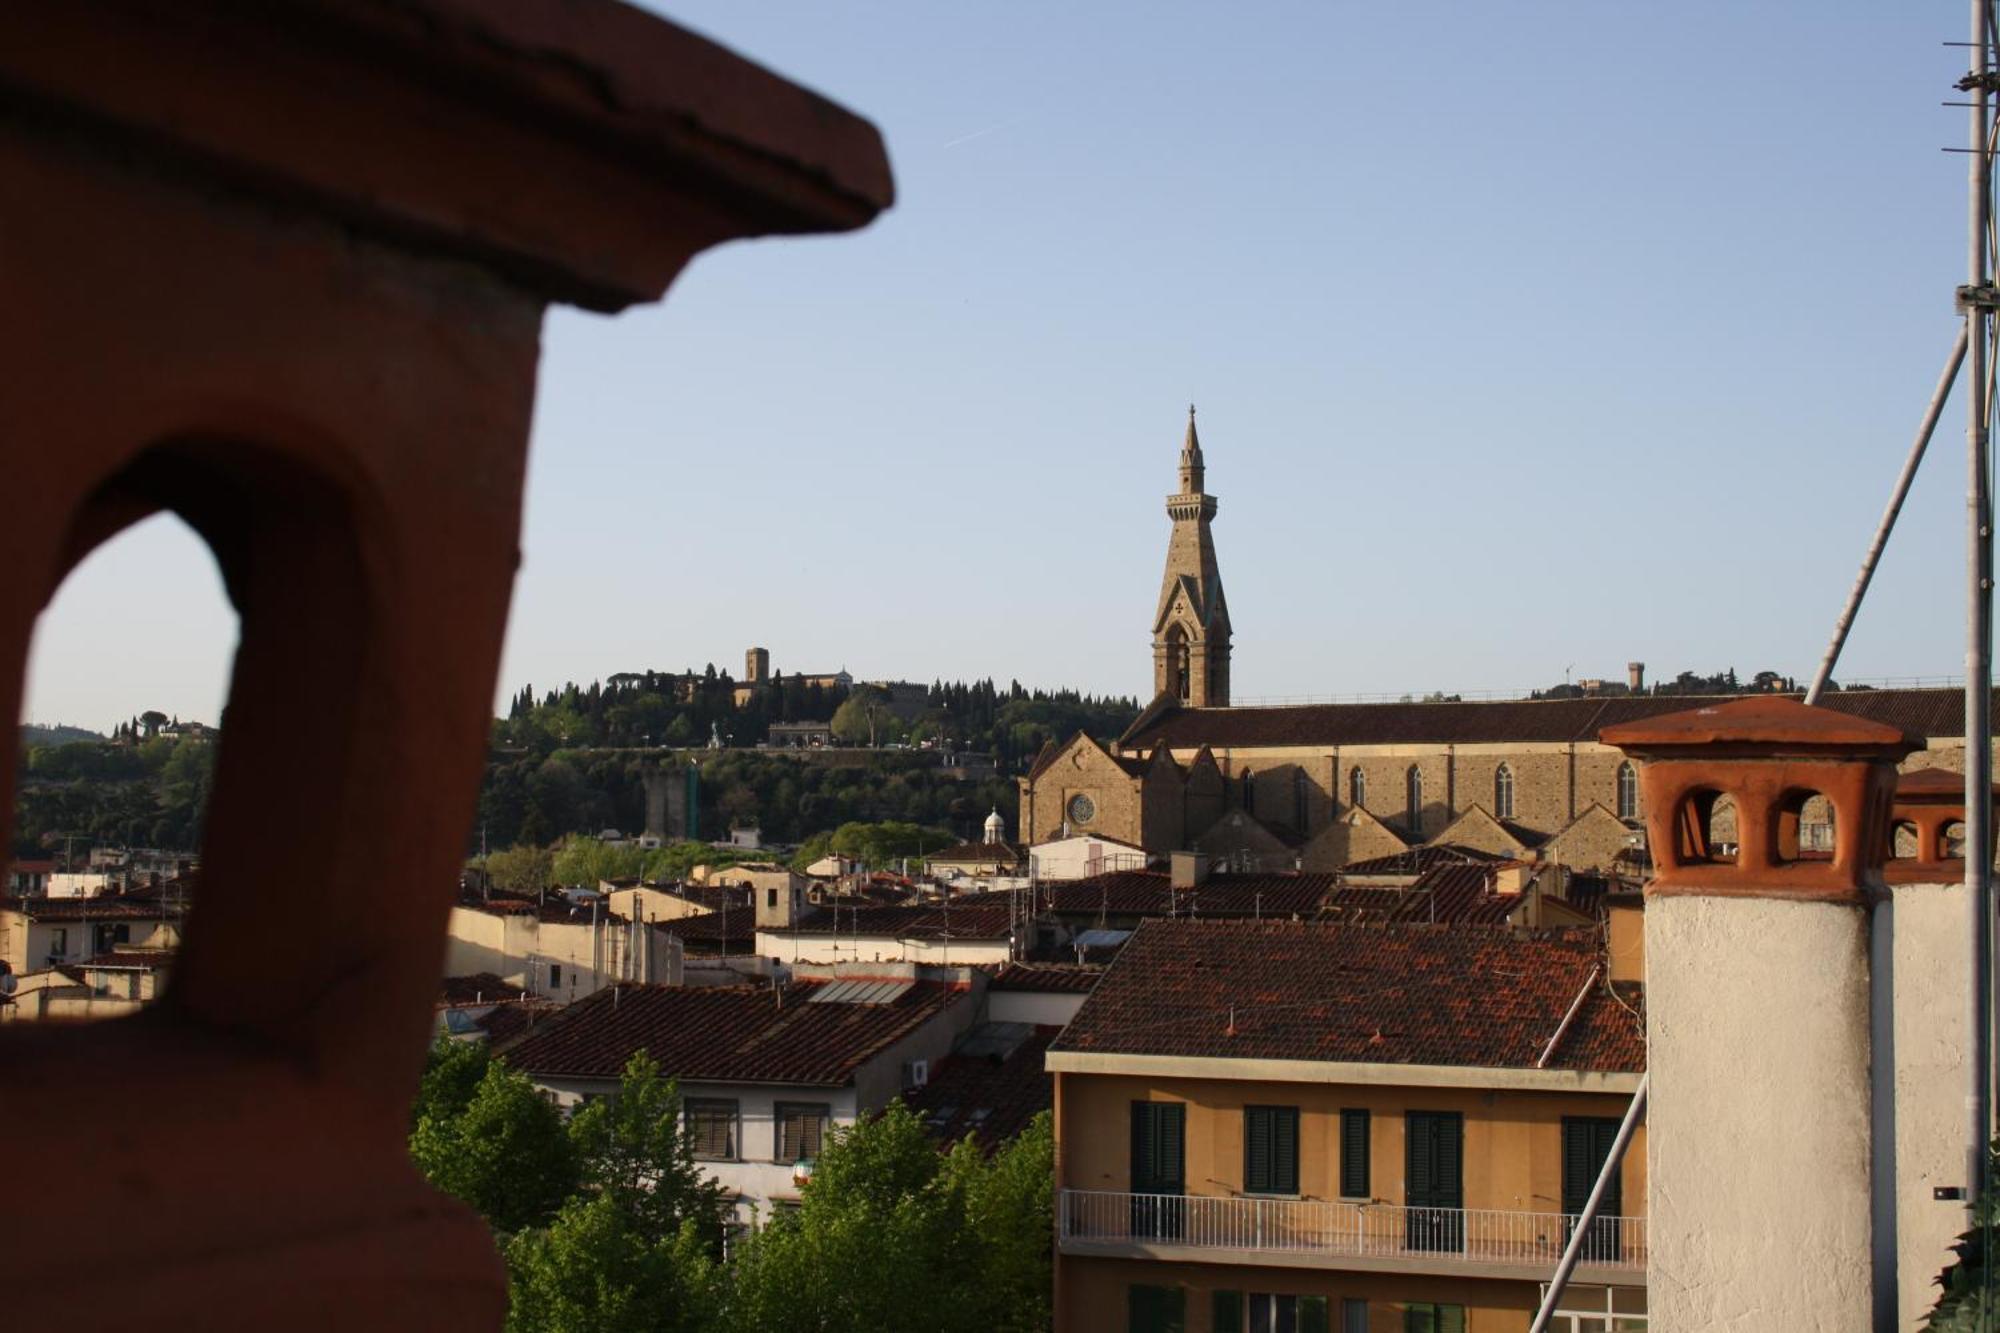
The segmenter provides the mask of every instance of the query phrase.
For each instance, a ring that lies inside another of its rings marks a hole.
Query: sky
[[[740,668],[746,646],[768,646],[776,668],[919,680],[985,677],[1138,696],[1151,691],[1151,633],[1186,405],[1196,403],[1235,638],[1236,700],[1531,688],[1647,662],[1650,670],[1812,673],[1956,330],[1952,299],[1965,257],[1965,119],[1950,85],[1965,68],[1960,4],[1209,3],[970,4],[701,0],[660,11],[875,120],[898,177],[896,207],[859,234],[730,244],[696,258],[661,303],[609,317],[554,311],[546,323],[518,582],[496,698],[635,669]],[[235,626],[206,551],[175,519],[158,518],[102,547],[61,589],[38,631],[24,718],[103,728],[144,709],[213,718],[224,699]],[[1956,676],[1963,666],[1963,406],[1953,401],[1842,660],[1839,677]]]

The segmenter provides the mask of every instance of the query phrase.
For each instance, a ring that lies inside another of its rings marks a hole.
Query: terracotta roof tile
[[[1419,875],[1441,863],[1491,862],[1508,859],[1505,855],[1456,844],[1434,843],[1414,847],[1407,850],[1348,864],[1338,872],[1342,876]]]
[[[828,908],[815,909],[797,926],[784,933],[817,934],[853,934],[902,938],[1005,939],[1014,925],[1014,908],[1007,893],[981,893],[952,899],[948,905],[940,903],[901,905]]]
[[[810,1003],[823,981],[796,980],[781,987],[678,987],[622,984],[606,988],[567,1007],[503,1049],[506,1061],[532,1075],[615,1079],[633,1052],[644,1049],[670,1077],[684,1080],[846,1086],[861,1066],[968,996],[966,989],[936,982],[917,982],[886,1004]]]
[[[1550,700],[1312,705],[1171,710],[1121,739],[1122,747],[1146,752],[1163,739],[1178,751],[1203,745],[1239,747],[1286,744],[1451,744],[1590,741],[1605,727],[1727,702],[1731,696],[1652,695]],[[1846,690],[1825,695],[1820,706],[1925,738],[1963,735],[1963,691],[1939,690]]]
[[[1279,917],[1316,914],[1324,896],[1339,884],[1336,876],[1323,873],[1214,873],[1193,889],[1172,889],[1170,874],[1158,871],[1126,870],[1044,885],[1041,898],[1057,913],[1072,916],[1098,913],[1113,916]]]
[[[1531,1069],[1602,957],[1594,930],[1527,932],[1469,926],[1356,926],[1321,922],[1145,921],[1052,1047],[1055,1051]],[[1599,977],[1548,1067],[1625,1073],[1644,1069],[1643,1020],[1608,991]]]
[[[905,1101],[937,1139],[949,1145],[969,1136],[989,1152],[1025,1129],[1035,1115],[1052,1107],[1053,1082],[1044,1065],[1045,1054],[1055,1035],[1055,1029],[1027,1029],[1025,1025],[990,1024],[974,1030],[956,1052],[932,1067],[927,1085]],[[1004,1030],[1023,1027],[1018,1034]]]
[[[1053,992],[1079,994],[1087,994],[1105,973],[1102,965],[1034,962],[1012,962],[1003,966],[992,975],[989,991]]]

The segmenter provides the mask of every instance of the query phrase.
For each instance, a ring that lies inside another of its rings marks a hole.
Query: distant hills
[[[22,748],[54,746],[82,742],[102,742],[107,739],[104,735],[84,728],[62,724],[53,725],[25,724],[20,729],[20,743]]]

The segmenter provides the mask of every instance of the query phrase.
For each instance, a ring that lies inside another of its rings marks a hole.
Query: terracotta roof
[[[1681,711],[1635,719],[1602,728],[1600,736],[1604,743],[1630,749],[1670,748],[1735,744],[1822,747],[1899,747],[1911,743],[1900,728],[1827,708],[1807,706],[1795,697],[1763,696],[1711,702],[1703,701]]]
[[[589,924],[594,918],[601,922],[623,922],[626,918],[610,912],[602,902],[594,908],[590,905],[574,903],[559,893],[552,893],[538,900],[495,892],[483,898],[475,891],[461,895],[457,905],[465,909],[503,916],[518,915],[533,915],[545,924]]]
[[[859,907],[815,908],[796,927],[780,929],[778,933],[860,935],[910,938],[1005,939],[1014,925],[1014,910],[1008,893],[980,893],[951,900],[949,907],[941,903]]]
[[[439,1003],[447,1005],[462,1005],[517,1000],[533,993],[526,988],[508,984],[499,975],[488,972],[458,976],[448,976],[442,979]]]
[[[1449,863],[1488,862],[1509,859],[1503,855],[1457,844],[1435,843],[1414,847],[1407,850],[1351,863],[1341,868],[1339,875],[1346,876],[1418,875],[1439,864]]]
[[[1055,1051],[1440,1065],[1491,1068],[1532,1068],[1602,957],[1594,930],[1527,932],[1465,926],[1358,926],[1316,922],[1146,921],[1051,1048]],[[1644,1068],[1643,1021],[1606,991],[1600,974],[1548,1065],[1554,1069],[1633,1072]]]
[[[171,966],[176,956],[175,950],[116,950],[111,952],[99,954],[85,961],[83,967],[95,969],[115,968],[154,969]]]
[[[1010,962],[993,973],[988,991],[1049,992],[1087,994],[1102,976],[1105,970],[1101,965],[1056,963]]]
[[[150,920],[174,920],[182,914],[182,904],[156,901],[132,901],[123,895],[94,898],[53,898],[0,896],[0,909],[18,911],[35,921],[80,922]]]
[[[1651,695],[1577,699],[1462,702],[1304,705],[1266,708],[1174,709],[1141,723],[1119,741],[1124,748],[1147,752],[1162,739],[1177,750],[1210,746],[1420,744],[1592,741],[1606,727],[1727,702],[1730,696]],[[1963,692],[1942,690],[1848,690],[1826,694],[1819,706],[1890,727],[1913,736],[1950,737],[1963,735]]]
[[[1897,798],[1920,797],[1963,797],[1965,789],[1965,778],[1963,773],[1932,767],[1899,774],[1896,786]],[[1995,794],[2000,794],[2000,782],[1995,782],[1994,787]]]
[[[1462,924],[1504,924],[1523,899],[1518,895],[1499,894],[1490,890],[1493,867],[1488,863],[1439,862],[1408,887],[1343,886],[1328,896],[1323,913],[1327,918],[1346,922]]]
[[[691,951],[702,952],[717,950],[728,951],[733,945],[747,952],[754,946],[755,926],[755,911],[746,905],[703,914],[651,923],[653,928],[680,939]]]
[[[931,1134],[947,1145],[969,1136],[989,1151],[1020,1133],[1037,1114],[1052,1107],[1052,1078],[1045,1069],[1044,1056],[1055,1035],[1055,1029],[1036,1029],[1023,1024],[987,1024],[973,1030],[949,1057],[932,1065],[927,1085],[905,1100],[909,1108],[919,1116]]]
[[[847,1086],[865,1062],[907,1037],[969,993],[963,988],[932,982],[916,982],[886,1003],[811,1002],[814,992],[830,982],[796,980],[775,990],[770,987],[679,987],[619,984],[573,1003],[503,1049],[508,1062],[532,1075],[615,1079],[633,1051],[645,1049],[667,1075],[681,1080]]]
[[[1125,870],[1046,885],[1040,892],[1053,911],[1063,915],[1166,916],[1282,917],[1317,913],[1322,898],[1338,884],[1337,876],[1321,873],[1212,873],[1203,884],[1191,889],[1172,889],[1169,873],[1145,870]]]

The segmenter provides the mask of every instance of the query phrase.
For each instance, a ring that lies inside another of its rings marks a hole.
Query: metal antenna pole
[[[1815,706],[1829,682],[1855,618],[1945,406],[1967,350],[1968,340],[1965,327],[1961,325],[1942,373],[1920,423],[1911,448],[1857,576],[1804,702]]]
[[[1968,400],[1968,584],[1965,704],[1965,879],[1970,917],[1971,982],[1968,1000],[1967,1193],[1969,1205],[1988,1184],[1988,1146],[1991,1134],[1991,882],[1991,596],[1993,564],[1988,461],[1988,303],[1991,299],[1987,242],[1991,203],[1991,168],[1989,149],[1990,0],[1972,0],[1970,33],[1973,64],[1965,83],[1971,96],[1970,127],[1968,289],[1962,294],[1970,367]]]
[[[1646,1104],[1650,1074],[1642,1077],[1615,1136],[1614,1141],[1582,1212],[1577,1218],[1558,1266],[1547,1288],[1529,1333],[1544,1333],[1591,1236],[1598,1211],[1628,1147]]]

